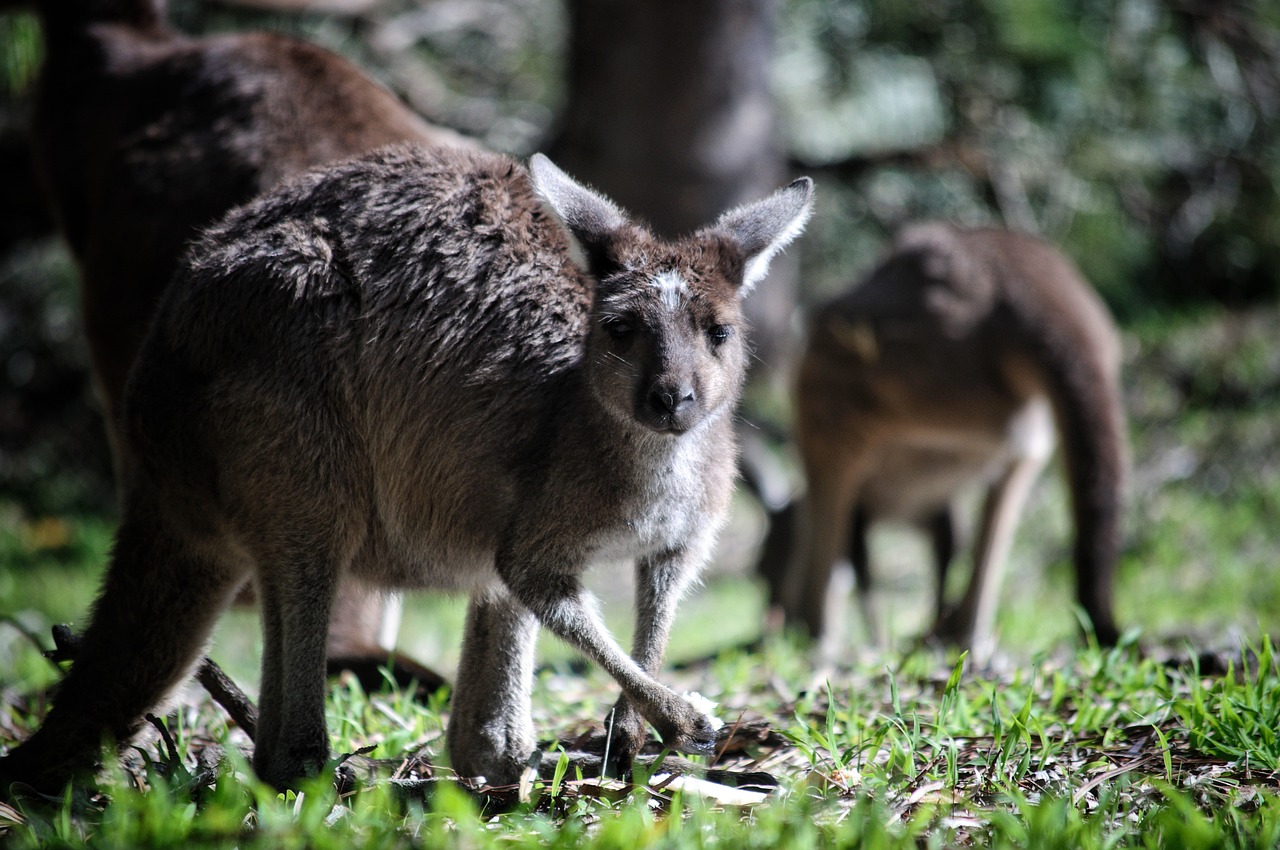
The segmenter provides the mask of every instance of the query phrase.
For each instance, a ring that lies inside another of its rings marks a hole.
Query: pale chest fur
[[[735,448],[731,430],[716,423],[702,433],[662,439],[665,444],[652,453],[643,469],[619,484],[617,519],[598,528],[585,540],[590,560],[597,561],[627,559],[680,549],[709,550],[726,518],[736,460]]]

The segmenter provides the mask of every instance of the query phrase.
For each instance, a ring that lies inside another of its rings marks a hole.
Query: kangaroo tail
[[[1129,460],[1126,420],[1119,380],[1120,345],[1113,321],[1097,295],[1070,262],[1048,246],[1037,242],[1037,249],[1026,259],[1040,267],[1039,273],[1022,275],[1024,280],[1040,282],[1034,296],[1021,300],[1017,291],[1009,293],[1013,308],[1023,315],[1027,332],[1025,343],[1034,362],[1038,364],[1052,400],[1056,422],[1063,445],[1076,534],[1074,552],[1078,600],[1090,618],[1098,640],[1105,645],[1113,645],[1119,636],[1113,612],[1112,593],[1113,575],[1121,543],[1127,472]],[[1057,267],[1053,274],[1045,274],[1047,263]]]

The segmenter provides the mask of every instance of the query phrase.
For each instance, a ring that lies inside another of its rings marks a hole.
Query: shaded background
[[[182,31],[279,28],[347,54],[429,119],[521,156],[541,148],[666,231],[682,229],[743,198],[706,188],[689,199],[650,198],[645,191],[699,183],[757,196],[796,172],[819,182],[819,212],[792,257],[799,267],[781,293],[753,300],[763,360],[785,377],[787,348],[799,338],[788,287],[802,307],[848,286],[873,265],[892,231],[907,221],[939,217],[970,224],[994,223],[1042,234],[1075,259],[1119,318],[1127,338],[1126,379],[1134,442],[1133,507],[1117,593],[1120,618],[1159,631],[1280,626],[1277,523],[1280,497],[1280,143],[1280,5],[1183,0],[838,0],[654,2],[523,0],[330,0],[329,12],[280,11],[286,0],[249,6],[171,0],[171,20]],[[0,600],[18,570],[80,560],[105,548],[113,509],[109,456],[87,376],[73,269],[38,200],[22,137],[40,50],[39,28],[29,14],[0,14],[0,435]],[[1042,484],[1020,532],[1003,605],[1005,634],[1069,635],[1069,531],[1059,483]],[[890,589],[927,599],[923,550],[889,535],[879,569]],[[713,105],[725,116],[707,146],[662,148],[666,118]],[[786,426],[785,382],[776,375],[752,391],[749,414]],[[751,508],[727,541],[725,560],[739,566],[750,560]],[[627,103],[608,96],[610,83],[636,95]],[[1058,612],[1048,626],[1038,612],[1046,604]]]

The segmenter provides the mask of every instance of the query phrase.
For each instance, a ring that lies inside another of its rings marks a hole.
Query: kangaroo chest
[[[728,488],[728,480],[707,455],[708,447],[699,439],[675,438],[668,451],[657,453],[645,467],[610,482],[611,493],[602,493],[601,505],[611,503],[612,510],[602,513],[602,520],[583,541],[588,559],[594,561],[628,559],[681,548],[709,527],[716,528],[726,498],[719,492]]]

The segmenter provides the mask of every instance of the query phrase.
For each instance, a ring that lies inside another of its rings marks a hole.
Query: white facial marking
[[[680,305],[681,299],[689,294],[688,284],[679,274],[673,271],[665,271],[657,275],[651,282],[651,285],[660,290],[661,297],[664,305],[669,309],[675,311]]]

